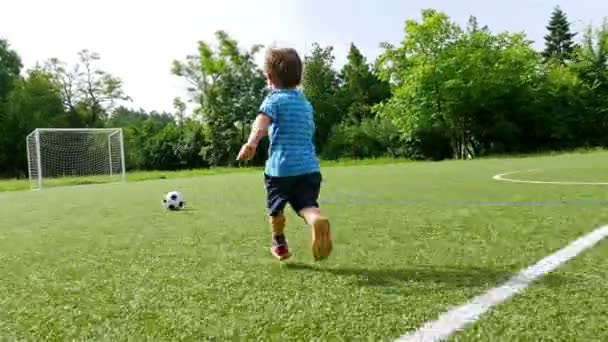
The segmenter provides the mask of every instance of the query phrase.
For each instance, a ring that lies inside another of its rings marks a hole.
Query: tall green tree
[[[559,149],[575,147],[582,142],[588,142],[593,139],[591,135],[581,133],[587,131],[586,127],[589,123],[589,119],[594,113],[585,107],[589,102],[590,89],[572,67],[558,63],[546,63],[542,71],[542,80],[532,94],[534,98],[531,105],[534,110],[530,117],[535,117],[537,123],[533,132],[536,137],[532,139],[521,139],[527,150],[533,150],[534,146],[544,149]],[[525,130],[526,126],[519,122],[518,126]]]
[[[4,39],[0,39],[0,102],[5,99],[15,82],[19,77],[22,66],[21,59],[17,52],[11,49],[8,41]]]
[[[173,101],[173,105],[175,110],[175,114],[177,118],[177,121],[180,126],[184,126],[183,125],[185,121],[186,111],[187,106],[186,103],[184,103],[182,99],[178,97],[175,97]]]
[[[584,31],[582,43],[577,51],[577,63],[574,67],[583,79],[587,81],[591,86],[602,88],[603,91],[608,90],[608,20],[604,19],[601,25],[596,29],[590,26]]]
[[[19,79],[22,66],[21,58],[10,46],[7,40],[0,38],[0,175],[9,173],[9,168],[13,168],[9,161],[12,157],[6,147],[10,141],[10,137],[6,136],[6,133],[11,131],[9,113],[7,113],[7,106],[6,102],[7,98]]]
[[[579,130],[577,136],[590,138],[594,137],[593,141],[585,141],[589,144],[594,145],[608,145],[608,138],[606,138],[606,131],[608,131],[608,20],[604,19],[598,28],[589,27],[584,31],[582,42],[576,54],[576,62],[572,67],[583,82],[586,89],[584,94],[586,109],[581,115],[586,119],[585,130]]]
[[[247,50],[239,49],[238,42],[223,31],[217,31],[215,35],[218,45],[214,50],[209,43],[202,41],[198,42],[198,54],[187,56],[186,61],[173,61],[172,73],[185,79],[189,86],[188,90],[195,105],[195,113],[202,118],[205,128],[206,143],[200,152],[204,159],[211,165],[230,165],[235,163],[235,156],[244,139],[242,127],[253,121],[265,93],[265,85],[263,73],[255,63],[255,56],[263,46],[256,45]]]
[[[521,128],[532,128],[535,124],[531,119],[534,115],[527,106],[532,99],[531,92],[538,83],[535,73],[540,63],[535,52],[523,34],[502,33],[494,35],[487,31],[473,30],[469,28],[458,40],[446,47],[439,65],[442,81],[440,87],[444,105],[440,118],[445,124],[451,137],[454,150],[458,153],[458,157],[475,156],[496,148],[498,143],[502,150],[515,148],[524,135]]]
[[[25,138],[33,129],[48,127],[67,127],[67,117],[64,112],[59,87],[44,70],[34,69],[29,71],[26,77],[15,82],[14,88],[7,97],[5,107],[5,115],[0,118],[0,165],[3,170],[10,175],[25,175],[27,171],[27,165],[25,145]]]
[[[470,20],[467,29],[463,30],[449,19],[448,15],[432,10],[423,10],[421,22],[406,21],[406,36],[401,47],[389,49],[379,60],[389,66],[381,68],[384,79],[393,80],[393,98],[377,107],[381,115],[390,119],[411,138],[443,139],[443,134],[447,134],[456,157],[463,158],[476,155],[494,148],[496,144],[511,146],[521,134],[516,123],[530,123],[523,119],[531,117],[525,109],[530,100],[530,90],[534,88],[538,66],[536,54],[523,34],[492,34],[486,29],[480,29],[475,19]],[[441,132],[433,135],[428,132]],[[437,145],[431,140],[430,145]]]
[[[313,48],[310,54],[304,57],[304,68],[302,85],[304,92],[314,109],[316,132],[315,140],[317,149],[321,151],[327,140],[333,126],[339,124],[342,120],[339,105],[336,99],[339,92],[339,81],[337,72],[334,70],[333,65],[335,58],[333,54],[333,46],[321,47],[318,43],[314,43]]]
[[[439,68],[443,52],[446,46],[456,41],[461,34],[461,28],[457,25],[444,13],[431,9],[424,9],[420,23],[413,19],[405,21],[405,37],[400,46],[393,46],[389,44],[383,44],[385,51],[378,57],[377,66],[381,78],[392,85],[392,98],[374,107],[380,116],[390,119],[404,134],[414,139],[418,132],[440,124],[442,131],[447,124],[444,119],[445,96],[442,92],[441,85],[445,80]]]
[[[341,109],[344,117],[352,123],[359,123],[362,119],[373,117],[372,106],[390,97],[390,88],[388,83],[381,80],[377,77],[374,71],[358,48],[352,42],[347,57],[347,62],[343,67],[339,76],[341,81],[339,100]]]
[[[64,105],[69,115],[70,127],[79,127],[84,126],[86,113],[79,113],[78,108],[78,102],[82,99],[82,95],[78,90],[78,81],[82,75],[79,70],[80,65],[76,64],[70,68],[63,62],[56,58],[51,58],[45,62],[45,67],[53,77],[55,81],[59,84]]]
[[[545,42],[545,48],[541,55],[546,59],[544,60],[555,59],[562,63],[564,63],[571,59],[575,46],[573,40],[576,34],[571,32],[570,25],[565,12],[558,6],[556,6],[553,11],[549,22],[547,26],[548,34],[544,36]]]
[[[64,62],[56,58],[51,58],[45,63],[45,67],[53,76],[56,82],[60,84],[64,104],[70,114],[70,122],[74,126],[102,127],[112,112],[121,101],[131,101],[130,97],[124,92],[122,80],[106,71],[100,69],[97,65],[101,58],[99,53],[84,49],[78,52],[78,63],[70,67]]]

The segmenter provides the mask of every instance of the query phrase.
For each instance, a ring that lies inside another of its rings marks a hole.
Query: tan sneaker
[[[325,259],[331,254],[333,247],[331,237],[330,228],[330,224],[328,219],[323,217],[319,217],[312,227],[312,253],[315,260],[320,260]]]

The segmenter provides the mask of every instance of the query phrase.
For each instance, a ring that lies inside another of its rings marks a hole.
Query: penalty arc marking
[[[531,180],[524,180],[511,178],[507,178],[507,176],[524,173],[530,172],[541,171],[540,169],[533,169],[531,170],[514,171],[498,174],[493,176],[492,179],[499,181],[503,181],[515,183],[536,184],[542,184],[565,185],[608,185],[608,182],[600,182],[578,181],[547,181],[537,180],[539,181]]]

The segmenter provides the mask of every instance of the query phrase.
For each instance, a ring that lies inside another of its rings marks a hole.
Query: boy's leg
[[[271,252],[274,256],[280,260],[284,260],[290,257],[291,255],[289,251],[287,241],[284,232],[285,224],[286,220],[283,211],[274,216],[270,216],[270,218],[272,233]]]
[[[271,252],[274,256],[280,260],[285,260],[291,256],[285,236],[284,229],[285,229],[286,221],[284,214],[284,208],[287,202],[283,193],[280,179],[273,178],[266,176],[265,179],[265,186],[267,194],[267,205],[271,228],[272,233]]]
[[[318,199],[322,177],[320,173],[305,175],[300,177],[294,193],[290,200],[290,204],[295,211],[311,226],[312,239],[311,244],[313,257],[318,260],[326,258],[331,254],[333,247],[331,238],[330,225],[328,218],[323,216],[319,208]]]

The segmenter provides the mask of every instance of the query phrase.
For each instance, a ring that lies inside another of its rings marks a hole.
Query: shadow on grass
[[[322,265],[312,265],[301,263],[286,263],[287,269],[298,271],[308,271],[329,273],[341,277],[355,277],[358,284],[362,286],[377,287],[398,287],[407,286],[407,283],[421,283],[452,287],[479,287],[496,286],[508,280],[520,270],[513,267],[507,266],[501,269],[495,269],[475,267],[453,266],[421,265],[396,269],[377,269],[348,267],[344,268],[333,268]],[[544,286],[556,287],[573,280],[557,274],[551,273],[537,280],[542,282]]]
[[[193,207],[185,207],[176,211],[179,212],[183,212],[198,211],[198,209]]]

